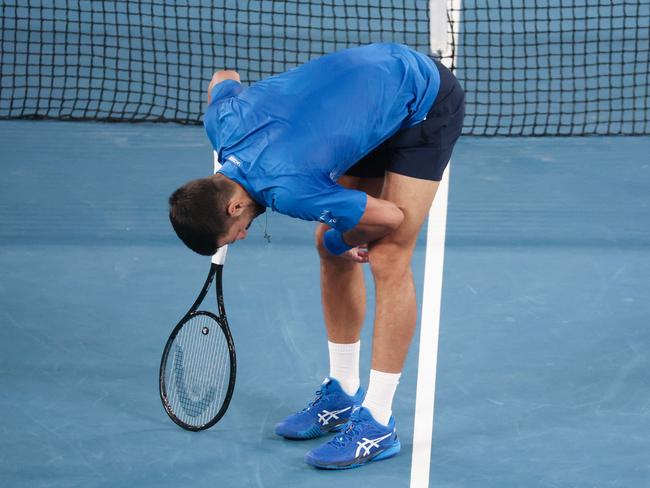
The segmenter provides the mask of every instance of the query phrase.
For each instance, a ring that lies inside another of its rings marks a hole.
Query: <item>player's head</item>
[[[169,198],[169,217],[176,234],[192,250],[203,255],[213,255],[219,247],[244,238],[253,219],[265,211],[264,207],[252,199],[240,185],[218,173],[212,177],[192,180],[176,190]]]

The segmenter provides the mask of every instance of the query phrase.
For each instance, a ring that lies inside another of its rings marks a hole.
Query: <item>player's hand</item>
[[[369,259],[368,254],[368,249],[366,244],[352,248],[339,256],[351,261],[359,263],[368,263]]]
[[[209,105],[211,102],[211,92],[213,87],[217,84],[225,80],[233,80],[241,84],[240,76],[237,71],[231,70],[221,70],[214,73],[210,82],[208,86],[207,95],[207,101]]]

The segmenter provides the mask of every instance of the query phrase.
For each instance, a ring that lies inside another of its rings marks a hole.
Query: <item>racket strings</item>
[[[202,314],[197,314],[185,323],[175,338],[171,348],[167,365],[166,380],[167,397],[170,407],[178,419],[190,425],[201,426],[211,421],[219,412],[226,397],[230,374],[230,354],[226,337],[219,325],[212,317]]]

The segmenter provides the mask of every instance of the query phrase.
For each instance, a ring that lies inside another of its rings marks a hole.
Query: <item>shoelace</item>
[[[304,412],[308,410],[317,404],[322,398],[323,394],[323,391],[324,390],[320,389],[315,392],[316,396],[313,401],[310,402],[306,407],[301,410],[301,412]]]
[[[351,418],[344,430],[340,435],[338,435],[331,439],[329,443],[337,448],[341,448],[346,446],[356,437],[360,434],[361,427],[359,422],[355,419]]]

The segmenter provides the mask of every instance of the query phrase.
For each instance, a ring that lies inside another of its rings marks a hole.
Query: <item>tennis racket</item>
[[[205,430],[216,424],[226,412],[233,394],[236,377],[236,357],[234,344],[228,324],[224,304],[222,285],[222,273],[228,246],[222,246],[213,257],[207,279],[194,303],[173,330],[165,346],[162,356],[159,373],[159,387],[162,403],[169,417],[182,428],[193,431]],[[207,295],[213,281],[216,283],[217,314],[199,308]],[[215,153],[215,171],[220,167]]]

